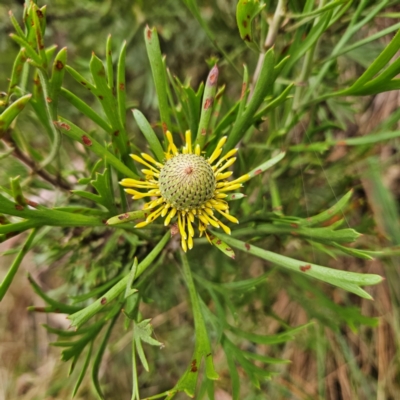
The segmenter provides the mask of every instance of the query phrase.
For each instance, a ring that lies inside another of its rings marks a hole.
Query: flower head
[[[233,172],[227,170],[236,160],[235,155],[238,149],[233,149],[220,158],[227,137],[221,138],[211,156],[207,159],[203,156],[199,144],[193,149],[190,130],[185,132],[186,143],[180,153],[174,143],[171,132],[167,131],[166,136],[169,143],[164,163],[158,162],[146,153],[141,153],[141,157],[131,154],[132,159],[147,167],[141,171],[145,174],[145,180],[138,180],[127,178],[119,182],[124,186],[129,188],[124,190],[135,200],[150,196],[151,201],[145,204],[143,209],[151,211],[145,221],[138,223],[135,227],[140,228],[150,224],[160,216],[165,218],[163,225],[167,226],[176,217],[181,238],[181,244],[184,251],[193,247],[194,225],[198,225],[199,237],[205,234],[210,241],[206,226],[210,225],[216,228],[222,228],[226,234],[231,234],[230,228],[220,220],[221,216],[233,223],[238,223],[237,219],[229,213],[229,203],[224,199],[228,196],[227,192],[235,190],[241,187],[243,182],[249,179],[248,173],[235,180],[227,181]],[[145,189],[145,193],[132,188]]]

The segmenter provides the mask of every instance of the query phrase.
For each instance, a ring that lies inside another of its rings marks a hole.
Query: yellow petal
[[[167,131],[166,133],[167,139],[169,143],[171,150],[174,155],[179,153],[174,143],[172,135],[170,131]]]
[[[181,240],[181,244],[182,248],[185,253],[187,252],[187,246],[185,238],[182,236]]]
[[[130,154],[131,158],[140,163],[148,167],[152,170],[156,172],[158,172],[160,171],[153,166],[138,156],[133,154]]]
[[[220,221],[219,219],[218,222],[219,224],[226,234],[231,235],[231,229]]]
[[[234,223],[239,223],[238,219],[227,213],[220,210],[217,210],[218,212],[222,214],[225,218]]]
[[[159,173],[157,172],[155,172],[151,170],[145,169],[140,170],[145,174],[151,176],[159,177]]]
[[[174,206],[174,208],[172,208],[170,212],[166,218],[164,222],[165,227],[166,226],[169,225],[170,222],[172,218],[176,215],[177,210]]]
[[[145,221],[144,221],[142,222],[141,222],[135,225],[134,227],[137,228],[141,228],[148,225],[150,223]]]
[[[191,132],[192,131],[188,130],[185,132],[186,146],[187,152],[190,154],[192,154],[192,145]]]
[[[225,143],[227,139],[227,136],[223,136],[219,141],[214,151],[208,161],[211,164],[218,158],[222,151],[222,148]]]
[[[188,238],[188,248],[191,249],[193,248],[193,239],[190,235]]]
[[[166,217],[164,216],[168,213],[168,209],[169,209],[171,205],[168,202],[164,207],[162,212],[161,217]]]
[[[158,162],[149,155],[145,153],[141,153],[142,158],[152,163],[158,167],[161,168],[163,167],[163,164],[159,162]]]
[[[220,174],[216,175],[216,179],[217,181],[226,179],[232,175],[234,173],[231,171],[230,171],[223,173],[218,173]]]
[[[217,191],[221,192],[225,192],[228,191],[235,190],[243,186],[241,183],[237,183],[237,184],[230,185],[222,188]]]

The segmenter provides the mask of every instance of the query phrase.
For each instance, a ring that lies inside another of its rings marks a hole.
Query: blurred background
[[[304,294],[313,290],[313,282],[298,278],[296,285],[291,285],[292,276],[282,273],[272,275],[268,290],[260,288],[247,299],[244,311],[268,334],[280,332],[275,317],[292,327],[305,323],[314,318],[321,322],[306,330],[293,341],[270,350],[274,356],[290,359],[292,363],[275,368],[279,374],[260,391],[253,389],[241,372],[243,399],[359,399],[400,400],[399,254],[400,236],[398,205],[400,189],[399,139],[389,141],[351,151],[345,146],[336,146],[322,153],[309,153],[297,156],[297,162],[304,167],[281,179],[281,195],[288,213],[299,205],[310,212],[318,210],[325,193],[352,187],[356,189],[347,223],[365,234],[356,245],[372,249],[391,248],[372,261],[339,256],[326,262],[331,267],[340,264],[342,269],[379,274],[387,278],[385,282],[367,289],[375,301],[364,300],[326,285],[318,285],[313,297]],[[85,76],[89,76],[88,61],[93,50],[102,59],[108,34],[112,35],[116,58],[122,41],[127,40],[127,96],[130,108],[137,107],[153,122],[158,118],[156,96],[143,38],[145,24],[157,27],[167,66],[172,74],[196,88],[207,76],[212,62],[219,58],[220,75],[219,84],[226,84],[227,98],[238,99],[241,91],[241,78],[210,40],[182,1],[173,0],[103,1],[48,0],[46,42],[68,47],[68,63]],[[42,300],[35,295],[26,277],[28,271],[45,291],[55,294],[67,277],[62,258],[53,263],[52,253],[58,250],[50,244],[43,244],[40,252],[28,255],[0,306],[0,400],[69,399],[76,378],[68,378],[68,364],[60,362],[60,349],[49,345],[56,337],[43,329],[42,324],[69,328],[65,315],[27,312],[28,305],[43,306]],[[182,283],[175,273],[173,260],[166,260],[165,268],[172,273],[169,278],[155,282],[157,293],[151,292],[151,301],[143,306],[142,314],[152,319],[156,338],[167,345],[164,350],[148,349],[152,373],[142,376],[143,396],[171,388],[179,378],[191,349],[181,348],[191,333],[191,321]],[[400,97],[398,90],[355,100],[332,101],[327,107],[328,117],[341,128],[331,130],[336,139],[363,136],[383,124],[386,128],[398,129]],[[236,0],[209,0],[199,2],[202,16],[216,36],[218,43],[239,69],[246,62],[250,72],[254,71],[258,57],[245,46],[238,33],[235,18]],[[130,334],[121,328],[104,357],[101,372],[107,399],[129,399],[131,387]],[[328,79],[332,82],[353,81],[374,59],[389,41],[392,34],[340,56]],[[8,17],[9,9],[21,21],[23,1],[0,0],[0,90],[5,90],[18,47],[7,35],[14,31]],[[354,41],[374,34],[398,22],[400,7],[394,0],[360,32]],[[231,400],[229,376],[221,353],[216,352],[215,361],[221,380],[216,383],[216,400]],[[20,128],[26,133],[26,140],[39,146],[41,129],[27,110],[19,119]],[[12,250],[23,242],[18,236],[0,245],[0,280],[14,257]],[[0,171],[0,186],[7,186],[10,176],[28,177],[29,171],[16,160],[7,159],[7,170]],[[266,263],[248,256],[240,256],[236,263],[251,277],[268,270]],[[303,251],[301,242],[292,240],[284,245],[270,238],[277,250],[304,258],[313,256]],[[61,114],[80,126],[92,127],[78,111],[65,102],[60,105]],[[339,24],[323,42],[321,52],[327,54],[343,32]],[[65,86],[91,104],[95,101],[66,74]],[[76,399],[95,399],[90,387],[90,380],[86,378]],[[142,141],[132,117],[128,112],[128,131],[139,147]],[[54,229],[51,234],[55,242],[67,240],[65,231]],[[326,298],[331,298],[330,311],[342,306],[338,314],[324,315]],[[36,194],[43,202],[50,201],[45,188],[39,188]],[[300,8],[304,2],[292,1],[292,8]],[[90,251],[96,249],[89,246],[84,256],[90,260]],[[328,297],[319,297],[319,290],[323,291]],[[267,7],[272,14],[275,3]],[[228,101],[222,109],[230,109]],[[187,398],[181,394],[176,399]]]

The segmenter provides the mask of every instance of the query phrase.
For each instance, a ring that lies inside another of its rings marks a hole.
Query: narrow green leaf
[[[63,134],[81,143],[111,165],[118,171],[125,176],[135,179],[138,179],[138,176],[111,153],[107,149],[101,145],[90,135],[71,122],[66,119],[59,117],[57,124]]]
[[[239,141],[247,130],[252,124],[254,114],[262,103],[268,92],[271,91],[274,79],[273,69],[275,64],[275,57],[273,47],[265,53],[265,55],[259,78],[255,86],[253,96],[242,115],[237,119],[229,136],[226,144],[224,147],[224,153],[225,153],[234,147]]]
[[[61,87],[63,80],[65,72],[65,67],[67,60],[67,49],[65,46],[57,55],[54,60],[52,68],[52,74],[50,82],[49,99],[46,101],[51,102],[51,106],[56,114],[58,107],[58,101],[61,91]]]
[[[132,285],[136,277],[137,270],[138,266],[138,260],[136,256],[133,263],[130,271],[126,286],[124,298],[127,299],[125,298],[129,297],[132,287]]]
[[[199,144],[201,149],[203,148],[208,136],[209,123],[212,115],[217,87],[219,70],[216,64],[211,70],[207,78],[204,90],[200,119],[195,144]]]
[[[65,304],[57,301],[51,298],[43,292],[37,283],[36,283],[29,273],[28,275],[28,279],[35,293],[43,299],[50,307],[45,311],[50,312],[57,312],[64,313],[68,314],[76,312],[82,308],[79,307]],[[30,306],[30,310],[34,311],[36,309],[31,307]]]
[[[163,162],[165,158],[164,152],[162,147],[155,133],[150,124],[145,117],[139,110],[136,109],[132,111],[136,122],[138,124],[139,128],[145,137],[148,143],[151,150],[156,157],[159,162]]]
[[[37,229],[33,229],[29,235],[25,243],[22,248],[18,253],[16,257],[11,265],[4,278],[0,285],[0,303],[10,286],[16,274],[23,259],[27,253],[30,249],[32,245],[33,240],[37,232]]]
[[[358,89],[362,88],[365,84],[371,80],[376,74],[388,64],[390,60],[396,53],[400,47],[400,29],[393,38],[389,44],[380,54],[361,76],[354,83],[351,87],[342,92],[350,94]]]
[[[17,90],[17,86],[21,78],[22,72],[26,61],[25,52],[21,49],[18,54],[14,61],[13,67],[9,84],[8,89],[7,95],[3,103],[7,106],[9,102],[11,94],[12,94]]]
[[[146,26],[144,34],[147,52],[152,72],[154,82],[158,99],[158,103],[162,125],[162,129],[164,133],[168,130],[172,130],[172,125],[171,125],[167,91],[167,82],[165,69],[162,57],[156,28],[150,28]]]
[[[93,341],[91,341],[86,356],[84,364],[78,378],[73,390],[72,397],[73,399],[77,393],[85,375],[89,364],[92,352],[93,345]]]
[[[328,27],[330,20],[332,16],[332,11],[327,11],[311,29],[304,40],[302,41],[301,45],[297,44],[292,46],[293,48],[290,49],[290,57],[287,61],[283,69],[285,71],[289,71],[298,61],[318,40]]]
[[[281,94],[270,102],[258,112],[255,114],[253,119],[253,123],[255,123],[264,117],[269,112],[276,108],[285,102],[289,97],[289,93],[294,86],[294,83],[290,83],[281,93]]]
[[[10,38],[13,40],[23,48],[25,49],[26,53],[30,59],[32,59],[34,63],[36,63],[39,68],[43,68],[41,59],[34,49],[31,46],[26,39],[14,34],[10,34]]]
[[[295,335],[312,325],[312,322],[285,331],[281,333],[273,335],[264,335],[251,333],[230,325],[228,325],[228,329],[233,333],[238,336],[246,339],[252,342],[259,344],[270,345],[284,343],[295,338]]]
[[[110,213],[115,214],[117,210],[113,193],[113,188],[111,187],[110,176],[109,177],[110,171],[106,168],[102,175],[97,171],[95,175],[96,179],[91,181],[92,186],[94,187],[99,194],[101,198],[100,203],[110,211]]]
[[[253,228],[247,228],[239,229],[234,231],[234,236],[247,236],[260,235],[264,236],[270,234],[289,234],[296,237],[302,237],[328,244],[333,242],[344,243],[349,243],[353,242],[362,235],[352,229],[344,229],[334,230],[333,227],[315,228],[311,228],[300,226],[295,223],[290,224],[291,226],[275,223],[277,224],[260,224]]]
[[[25,107],[27,103],[31,100],[32,95],[28,94],[20,98],[14,102],[4,110],[2,114],[0,114],[0,139],[4,133],[9,127],[12,122],[19,114]]]
[[[107,330],[102,341],[94,359],[92,371],[92,381],[94,385],[96,391],[98,395],[101,399],[105,399],[99,383],[99,372],[102,359],[108,342],[113,328],[120,314],[116,314],[109,325]]]
[[[85,78],[81,75],[74,69],[68,65],[66,67],[66,71],[80,84],[88,90],[95,94],[96,92],[96,87]]]
[[[373,299],[369,294],[359,287],[378,284],[382,281],[382,277],[374,274],[363,274],[333,269],[302,261],[297,260],[271,252],[221,234],[218,234],[225,242],[234,247],[259,257],[277,265],[304,275],[310,276],[348,291],[356,294],[361,297],[368,299]],[[218,235],[213,231],[216,236]]]
[[[110,33],[107,38],[106,47],[106,55],[107,75],[107,79],[109,88],[112,90],[114,89],[114,76],[113,71],[112,50],[112,37]]]
[[[145,217],[145,211],[139,210],[140,211],[127,212],[113,217],[107,220],[106,224],[109,225],[117,225],[119,224],[128,222],[143,218]]]
[[[83,101],[71,92],[64,88],[61,88],[61,94],[74,106],[81,112],[89,118],[108,133],[112,133],[113,131],[111,126],[100,116],[98,112],[95,111]]]
[[[36,43],[39,55],[41,61],[40,65],[42,66],[44,70],[47,68],[47,57],[45,49],[44,39],[45,23],[45,16],[42,10],[38,8],[36,4],[33,4],[31,14],[33,19],[34,25],[33,30],[34,28],[36,39]]]
[[[279,162],[284,158],[286,154],[285,152],[280,152],[282,153],[279,153],[275,156],[254,169],[248,173],[250,179],[264,172]]]
[[[24,38],[25,38],[25,35],[21,28],[21,27],[16,19],[13,14],[11,10],[9,12],[9,16],[12,23],[19,37]]]
[[[223,347],[227,361],[229,371],[231,380],[232,388],[232,400],[240,400],[240,378],[238,373],[238,369],[235,364],[235,361],[231,352],[228,346],[226,346],[226,342],[224,342],[222,347]]]
[[[235,254],[234,252],[224,241],[217,237],[211,234],[208,234],[209,238],[210,239],[212,244],[215,246],[222,252],[229,257],[233,259],[235,259]]]
[[[122,45],[121,50],[119,56],[117,68],[117,99],[119,112],[119,116],[122,126],[125,126],[126,122],[126,83],[125,70],[126,48],[127,45],[125,40]]]
[[[245,194],[241,193],[230,193],[232,194],[228,194],[226,198],[223,200],[228,201],[232,201],[241,199],[247,197]]]
[[[343,215],[343,210],[349,202],[353,194],[353,189],[349,190],[338,202],[328,209],[321,213],[317,215],[310,217],[306,219],[299,220],[299,224],[302,226],[311,226],[325,222],[331,219],[332,217],[341,212]]]

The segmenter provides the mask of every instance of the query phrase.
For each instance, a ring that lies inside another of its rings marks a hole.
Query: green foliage
[[[196,88],[167,68],[170,58],[161,56],[165,38],[156,27],[144,27],[144,48],[137,50],[122,42],[118,57],[113,57],[112,35],[106,38],[104,61],[93,52],[89,62],[73,58],[67,61],[67,48],[47,47],[47,8],[26,0],[22,27],[12,13],[9,20],[15,32],[9,36],[18,46],[5,94],[0,103],[0,135],[3,145],[0,157],[11,186],[1,180],[0,207],[0,242],[29,231],[25,244],[19,249],[0,285],[0,301],[4,298],[27,252],[32,249],[41,255],[44,265],[57,261],[64,267],[62,290],[47,294],[30,275],[31,288],[47,305],[43,307],[30,306],[29,311],[67,314],[74,331],[44,326],[59,339],[52,345],[63,348],[62,361],[71,361],[70,374],[78,370],[72,395],[77,396],[86,376],[90,374],[97,397],[108,398],[108,389],[101,384],[100,372],[106,349],[118,340],[122,329],[132,327],[132,400],[139,399],[145,373],[159,368],[153,351],[163,344],[153,337],[153,329],[145,305],[159,311],[165,307],[173,307],[178,299],[190,302],[194,326],[190,334],[195,339],[178,344],[191,353],[174,384],[147,398],[173,398],[181,391],[192,397],[207,393],[211,399],[220,374],[214,356],[220,350],[224,354],[232,399],[241,399],[242,375],[258,390],[264,391],[290,360],[282,359],[280,346],[314,329],[328,328],[337,334],[345,324],[355,331],[362,325],[376,327],[377,319],[363,315],[351,302],[351,293],[368,300],[373,296],[361,287],[380,284],[382,276],[327,267],[330,258],[349,256],[369,260],[397,249],[378,249],[369,243],[359,246],[361,234],[375,235],[373,222],[354,223],[354,193],[360,180],[354,172],[344,174],[339,164],[351,165],[356,162],[370,169],[376,201],[388,212],[382,216],[384,228],[394,245],[399,245],[398,216],[395,203],[382,184],[373,159],[367,160],[376,143],[396,140],[400,133],[392,129],[400,115],[364,136],[340,139],[335,134],[347,124],[345,116],[354,112],[346,99],[399,89],[399,60],[389,63],[400,48],[399,32],[360,75],[338,82],[337,59],[399,28],[388,29],[352,43],[351,38],[380,12],[389,2],[320,1],[318,7],[312,1],[278,2],[274,13],[275,2],[238,1],[234,18],[239,52],[231,52],[194,0],[182,0],[221,58],[217,67],[216,57],[209,58],[210,71],[204,74],[205,81]],[[154,223],[138,230],[134,223],[147,217],[140,205],[128,201],[119,183],[122,178],[143,179],[129,154],[150,151],[160,163],[165,159],[167,129],[178,142],[187,129],[208,158],[222,136],[228,136],[223,155],[239,145],[239,161],[233,176],[248,175],[242,193],[231,193],[226,199],[242,223],[239,227],[231,225],[232,237],[209,229],[210,244],[201,238],[195,240],[195,248],[187,255],[176,251],[179,242],[173,230]],[[266,307],[277,287],[287,292],[315,322],[293,327],[271,313],[281,333],[268,335],[246,314],[257,299]],[[127,114],[131,105],[127,59],[146,50],[150,66],[140,80],[153,79],[150,95],[135,94],[135,100],[147,96],[159,107],[156,117],[143,103]],[[321,154],[340,147],[348,150],[342,162],[321,164]],[[334,29],[345,32],[328,54],[323,48]],[[178,273],[169,268],[181,264],[185,295],[174,293]],[[328,286],[318,280],[340,289],[346,305],[335,304]],[[246,268],[256,256],[266,271],[256,276]],[[44,188],[54,193],[50,202],[38,204],[28,198],[39,197]],[[26,169],[19,175],[8,162],[11,158],[22,161]],[[312,201],[309,208],[300,185],[309,186]],[[37,136],[24,129],[28,120],[37,130]],[[157,285],[158,279],[168,282],[168,286]],[[142,134],[133,129],[133,119]],[[203,382],[198,382],[204,367]]]

